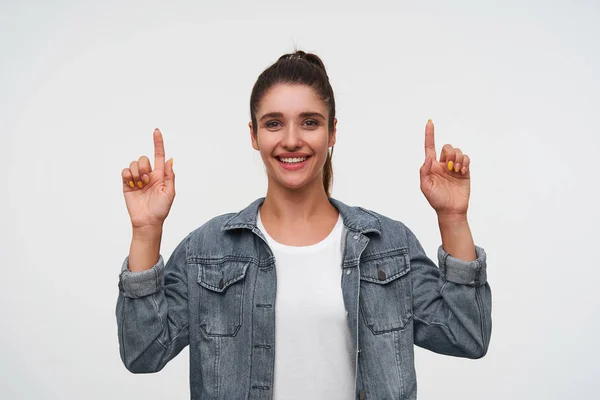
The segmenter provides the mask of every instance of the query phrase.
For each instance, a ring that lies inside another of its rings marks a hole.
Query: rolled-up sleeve
[[[414,341],[417,346],[442,354],[470,358],[481,358],[486,354],[489,346],[492,322],[491,317],[491,290],[487,277],[487,256],[483,247],[475,246],[477,259],[470,261],[466,261],[453,257],[440,246],[437,255],[439,267],[428,257],[414,234],[407,227],[411,273],[414,325]]]
[[[189,343],[188,330],[189,319],[188,312],[187,242],[189,234],[175,249],[165,265],[162,255],[160,255],[157,263],[147,270],[135,272],[129,270],[129,257],[127,256],[122,264],[118,282],[119,290],[116,308],[116,316],[121,359],[128,370],[135,373],[146,373],[159,371]]]
[[[162,255],[159,255],[159,261],[147,270],[136,272],[129,271],[129,256],[126,257],[122,265],[121,272],[119,276],[119,287],[124,297],[137,298],[153,294],[161,290],[164,286],[164,263]]]
[[[440,271],[443,278],[450,282],[467,285],[479,286],[487,283],[487,256],[485,250],[475,244],[476,260],[470,261],[466,261],[453,257],[443,249],[441,244],[438,249],[438,258]]]

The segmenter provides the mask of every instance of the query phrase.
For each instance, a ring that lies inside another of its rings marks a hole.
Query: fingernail
[[[432,123],[432,119],[430,119],[429,118],[428,123]]]
[[[142,188],[143,184],[140,180],[139,182],[138,180],[137,185],[139,188]]]
[[[453,168],[453,161],[449,161],[448,164],[448,170],[452,170]]]
[[[135,186],[133,181],[129,181],[129,183],[128,183],[131,188],[134,188]]]
[[[173,162],[174,164],[173,158],[171,158],[171,167],[173,167]]]
[[[148,175],[144,174],[143,179],[145,183],[148,183],[149,182],[149,178]]]
[[[463,167],[461,170],[463,175],[466,171],[466,167]]]
[[[457,163],[454,169],[456,171],[454,172],[459,172],[460,168],[458,163]]]

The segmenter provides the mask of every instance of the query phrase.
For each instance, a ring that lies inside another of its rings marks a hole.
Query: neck
[[[291,190],[269,182],[269,186],[267,192],[264,203],[261,207],[261,219],[276,220],[285,225],[325,218],[333,215],[337,216],[337,210],[329,201],[322,182],[314,182],[317,183],[298,190]]]

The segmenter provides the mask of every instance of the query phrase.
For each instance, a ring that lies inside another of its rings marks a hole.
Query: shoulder
[[[362,207],[357,207],[362,211],[369,214],[378,219],[380,226],[380,234],[371,236],[371,241],[376,249],[384,249],[391,252],[400,251],[413,255],[422,253],[424,251],[418,239],[414,233],[403,221],[387,216],[375,211]]]
[[[215,216],[211,218],[188,234],[188,239],[195,241],[203,240],[208,237],[214,237],[222,233],[222,228],[225,223],[238,213],[232,212]]]
[[[258,209],[264,200],[264,198],[258,198],[239,211],[222,214],[211,218],[189,234],[189,242],[193,254],[219,252],[218,249],[225,251],[232,251],[241,244],[248,241],[251,236],[244,233],[255,226]]]
[[[381,234],[398,232],[408,229],[404,223],[400,220],[392,218],[372,209],[358,205],[348,205],[336,199],[332,199],[333,204],[341,211],[343,216],[347,218],[351,224],[354,223],[358,226],[366,226],[373,227],[375,231],[380,231]]]
[[[406,246],[408,243],[408,237],[411,233],[403,221],[387,216],[382,213],[366,207],[360,206],[350,206],[338,200],[332,199],[333,204],[339,209],[343,216],[345,225],[351,229],[365,233],[370,234],[372,240],[385,243],[390,246]]]
[[[410,231],[403,221],[388,216],[381,213],[365,207],[357,206],[361,211],[368,214],[372,216],[378,220],[381,227],[381,234],[384,236],[392,234],[392,235],[396,235],[400,233],[405,234]]]
[[[224,246],[224,233],[221,228],[225,222],[236,213],[228,213],[213,217],[187,234],[181,241],[176,249],[185,253],[188,259],[203,258],[208,254],[219,255],[220,251],[214,252]]]

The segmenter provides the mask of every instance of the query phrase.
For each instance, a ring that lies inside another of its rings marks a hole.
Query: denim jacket
[[[175,249],[165,266],[162,255],[151,269],[139,272],[128,270],[128,256],[122,266],[116,310],[120,356],[127,369],[134,373],[158,372],[185,347],[190,346],[190,399],[272,399],[274,373],[276,277],[275,260],[263,234],[256,226],[257,211],[265,198],[259,198],[240,212],[215,217],[187,235]],[[355,399],[416,399],[417,387],[414,363],[414,345],[439,353],[458,357],[479,358],[486,354],[491,334],[491,294],[486,275],[486,252],[475,245],[477,259],[469,262],[452,257],[440,245],[438,252],[439,269],[427,256],[416,237],[404,224],[360,207],[352,207],[330,197],[343,218],[341,285],[349,330],[354,340],[355,368]]]

